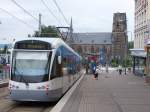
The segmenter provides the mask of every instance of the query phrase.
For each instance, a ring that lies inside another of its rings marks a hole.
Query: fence
[[[3,65],[0,69],[0,80],[2,80],[9,79],[10,69],[10,65]]]

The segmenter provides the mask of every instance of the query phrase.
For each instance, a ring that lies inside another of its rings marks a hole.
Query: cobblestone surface
[[[85,75],[85,76],[75,96],[72,103],[68,110],[68,112],[116,112],[150,112],[150,86],[146,84],[143,78],[132,75],[134,74],[130,74],[124,75],[125,74],[120,75],[115,71],[109,71],[109,73],[105,73],[104,71],[100,73],[98,80],[95,80],[92,75]],[[78,101],[78,106],[76,106],[76,105]]]

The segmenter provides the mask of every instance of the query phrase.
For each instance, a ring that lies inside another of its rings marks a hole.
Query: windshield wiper
[[[29,86],[29,84],[25,79],[22,74],[21,76],[20,74],[20,76],[26,85],[27,86]]]
[[[18,71],[18,68],[17,70],[15,66],[15,69],[17,73],[20,77],[20,82],[22,78],[23,82],[27,85],[25,86],[29,86],[29,84],[25,79],[22,74]]]

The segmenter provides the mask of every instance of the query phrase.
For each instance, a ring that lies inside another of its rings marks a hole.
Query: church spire
[[[73,33],[73,27],[72,18],[71,16],[70,28],[70,33]]]

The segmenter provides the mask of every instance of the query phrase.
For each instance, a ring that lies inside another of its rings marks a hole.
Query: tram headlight
[[[10,84],[9,87],[9,89],[19,89],[19,86],[17,86]]]
[[[37,89],[46,90],[50,89],[49,88],[49,86],[48,85],[44,85],[42,86],[38,86]]]

